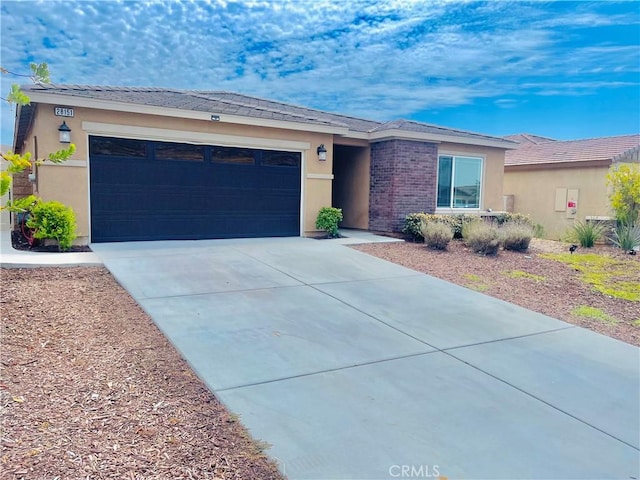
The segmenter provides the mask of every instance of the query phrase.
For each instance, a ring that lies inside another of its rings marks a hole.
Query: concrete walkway
[[[42,252],[33,252],[13,249],[11,242],[11,232],[8,230],[0,230],[0,268],[32,268],[46,266],[58,266],[62,267],[81,266],[98,266],[103,264],[96,254],[92,252],[66,252],[62,253]]]
[[[340,241],[290,238],[185,242],[156,242],[92,245],[95,252],[123,286],[134,296],[214,393],[242,420],[254,437],[272,445],[267,451],[291,480],[320,479],[464,478],[469,479],[587,479],[640,477],[640,352],[638,348],[378,259],[343,246]]]

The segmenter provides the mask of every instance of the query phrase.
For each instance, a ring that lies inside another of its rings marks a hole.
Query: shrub
[[[503,225],[500,230],[503,246],[505,250],[522,251],[526,251],[528,248],[531,240],[534,235],[534,228],[528,224],[517,222],[511,222]]]
[[[422,225],[430,220],[431,215],[423,212],[418,213],[413,213],[406,216],[404,222],[402,233],[406,234],[411,237],[413,241],[420,241],[424,240],[421,231]]]
[[[415,241],[424,241],[421,229],[424,223],[441,223],[450,227],[453,232],[454,238],[463,238],[462,230],[465,223],[478,220],[479,216],[471,214],[457,214],[453,215],[431,214],[422,212],[406,215],[402,232],[410,236]]]
[[[526,225],[533,226],[533,224],[529,216],[521,213],[500,212],[492,217],[499,226],[511,223],[517,223]]]
[[[497,227],[489,222],[481,221],[477,221],[473,222],[467,223],[463,226],[463,237],[467,245],[472,248],[473,251],[484,255],[496,255],[500,245],[499,233]]]
[[[600,222],[595,222],[577,221],[571,229],[570,229],[568,237],[569,241],[578,242],[580,246],[588,248],[592,247],[597,241],[603,237],[606,231],[606,225]]]
[[[621,222],[617,226],[613,233],[611,240],[617,247],[629,251],[637,247],[640,247],[640,224],[633,224]]]
[[[427,222],[422,225],[421,233],[427,246],[434,249],[442,250],[446,250],[449,243],[453,237],[453,231],[450,227],[443,223],[435,221]]]
[[[325,231],[330,238],[338,237],[338,225],[343,219],[342,209],[331,207],[322,207],[319,212],[316,221],[316,228]]]
[[[51,201],[47,202],[37,201],[30,211],[30,215],[26,225],[30,228],[34,230],[34,237],[40,239],[52,239],[56,240],[61,251],[68,250],[71,246],[73,241],[76,237],[76,224],[75,215],[72,209],[57,201]]]

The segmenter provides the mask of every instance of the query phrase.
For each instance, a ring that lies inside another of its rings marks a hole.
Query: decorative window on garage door
[[[440,155],[438,159],[437,204],[437,208],[468,209],[476,209],[480,208],[480,204],[482,181],[483,159],[478,157],[473,157],[449,155]]]
[[[180,143],[171,143],[164,142],[155,144],[155,158],[158,160],[185,161],[203,162],[205,157],[204,154],[204,146]]]
[[[147,157],[147,142],[143,140],[103,137],[94,137],[92,136],[90,140],[90,155],[99,155],[119,157],[124,157],[143,158]]]

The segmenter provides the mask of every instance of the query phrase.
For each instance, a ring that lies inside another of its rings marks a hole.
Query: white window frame
[[[443,151],[438,153],[436,169],[435,201],[436,205],[435,213],[450,214],[468,212],[478,212],[483,209],[484,197],[484,184],[485,174],[486,156],[480,154],[461,152],[449,152]],[[460,157],[476,159],[480,161],[480,187],[478,207],[469,208],[467,207],[458,207],[452,206],[453,196],[453,190],[455,186],[453,180],[455,178],[456,158]],[[440,176],[440,157],[452,157],[451,187],[448,207],[438,207],[438,195]]]

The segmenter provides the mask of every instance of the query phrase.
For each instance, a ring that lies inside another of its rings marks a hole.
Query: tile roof
[[[39,84],[30,84],[22,86],[26,93],[35,92],[49,93],[58,95],[124,103],[240,116],[346,128],[352,132],[363,134],[393,130],[458,137],[468,140],[489,141],[509,148],[513,142],[498,137],[406,120],[397,120],[385,123],[334,113],[284,103],[225,91],[182,90],[168,88],[146,87],[93,86],[85,85]]]
[[[597,161],[615,161],[622,156],[628,156],[630,151],[640,148],[640,134],[632,135],[617,136],[567,141],[550,141],[538,144],[522,144],[518,149],[506,151],[505,166],[544,164],[571,163]]]
[[[519,134],[515,134],[502,137],[509,140],[515,141],[521,144],[537,144],[544,143],[557,140],[551,138],[530,134],[524,133]]]

